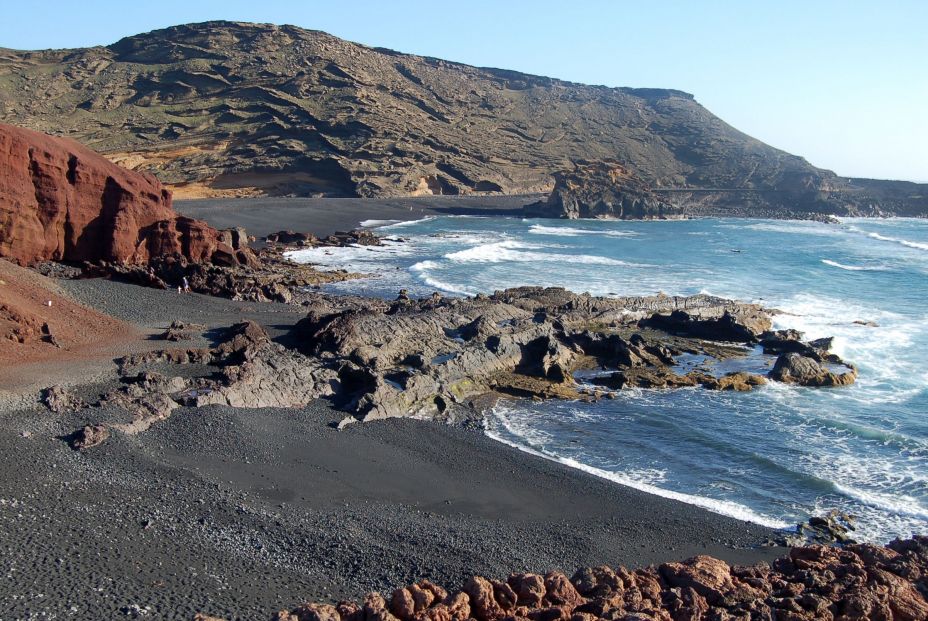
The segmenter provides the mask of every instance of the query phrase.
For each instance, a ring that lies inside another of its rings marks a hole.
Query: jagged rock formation
[[[928,210],[925,185],[840,178],[733,129],[697,103],[691,95],[676,90],[592,87],[504,70],[479,68],[354,44],[320,32],[276,25],[211,22],[169,28],[127,38],[107,47],[31,52],[0,50],[0,120],[80,140],[126,166],[154,173],[183,195],[300,195],[383,196],[488,192],[520,193],[550,191],[554,173],[569,169],[579,160],[620,162],[666,202],[687,207],[687,213],[781,216],[808,213],[924,215]]]
[[[852,544],[842,548],[819,546],[796,547],[770,565],[733,566],[707,555],[632,571],[620,566],[615,569],[605,566],[579,569],[569,580],[563,573],[533,574],[511,574],[505,581],[473,577],[459,590],[449,591],[426,580],[395,591],[389,599],[373,592],[361,603],[307,604],[275,614],[271,621],[465,621],[470,618],[479,621],[594,621],[599,618],[614,621],[671,621],[709,619],[772,619],[796,621],[847,620],[877,620],[917,621],[928,618],[928,536],[894,541],[885,547]]]
[[[153,258],[175,256],[199,263],[230,265],[249,262],[252,258],[246,244],[234,246],[223,235],[203,222],[180,216],[173,211],[170,193],[151,175],[130,171],[114,164],[72,140],[56,138],[26,129],[0,124],[0,256],[27,265],[42,261],[146,263]]]
[[[625,167],[617,163],[596,162],[579,164],[572,171],[554,173],[555,185],[547,200],[528,205],[523,209],[527,217],[565,218],[569,219],[586,218],[627,219],[667,219],[681,216],[684,210],[665,201],[650,190],[646,184]]]
[[[681,352],[679,342],[673,350],[665,346],[666,332],[641,335],[639,321],[655,313],[686,309],[704,323],[729,322],[731,317],[754,318],[763,314],[761,308],[706,296],[605,299],[579,295],[555,288],[522,287],[464,300],[435,298],[415,302],[402,297],[393,304],[356,301],[347,306],[335,298],[318,303],[298,326],[305,351],[317,357],[338,361],[341,387],[337,398],[340,406],[362,420],[399,416],[444,417],[454,418],[471,410],[473,400],[491,392],[528,396],[579,398],[573,371],[598,365],[635,369],[641,377],[658,373],[673,376],[674,354]],[[693,340],[687,345],[693,352],[706,350]]]
[[[414,417],[462,422],[474,419],[498,397],[595,399],[625,387],[671,388],[696,385],[715,390],[750,390],[767,382],[761,374],[746,372],[720,374],[713,369],[716,362],[746,355],[745,343],[769,342],[771,347],[809,348],[840,362],[827,351],[827,344],[801,342],[799,333],[770,333],[770,317],[762,308],[710,296],[597,298],[556,288],[522,287],[466,299],[434,297],[415,301],[404,296],[392,303],[370,298],[316,295],[307,301],[308,312],[289,335],[290,348],[272,341],[262,327],[249,321],[230,326],[219,345],[210,349],[171,349],[119,359],[122,386],[100,397],[97,405],[125,412],[125,418],[101,421],[108,428],[132,435],[171,415],[177,407],[217,404],[248,408],[301,407],[318,398],[327,398],[348,414],[338,425],[393,417]],[[152,371],[152,365],[197,364],[200,373],[164,374]],[[697,368],[681,369],[676,359],[685,352],[705,359]],[[45,394],[50,410],[67,400],[53,387]]]

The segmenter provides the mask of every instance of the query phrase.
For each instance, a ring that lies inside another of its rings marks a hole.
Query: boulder
[[[295,232],[291,230],[283,230],[278,232],[269,234],[265,237],[265,242],[286,245],[312,245],[318,241],[314,234],[309,233]]]
[[[842,373],[836,373],[813,358],[804,356],[797,353],[787,353],[778,357],[774,366],[769,375],[774,380],[785,383],[819,387],[830,386],[841,386],[853,384],[856,380],[857,373],[856,368],[850,365],[845,365],[848,370]]]
[[[767,380],[762,376],[745,372],[734,372],[718,378],[704,376],[698,380],[703,387],[714,390],[750,391],[755,387],[766,384]]]
[[[73,449],[82,451],[99,445],[106,441],[110,436],[109,430],[103,425],[87,425],[73,433],[68,441]]]
[[[0,123],[0,255],[25,266],[44,261],[83,262],[146,263],[153,258],[174,255],[196,262],[209,263],[217,261],[237,263],[250,259],[250,251],[238,251],[223,241],[223,235],[204,222],[178,215],[173,211],[171,194],[153,176],[124,169],[74,141]]]
[[[61,413],[78,410],[85,406],[82,400],[76,397],[63,387],[59,385],[55,385],[44,390],[41,397],[42,401],[51,412],[57,413]]]

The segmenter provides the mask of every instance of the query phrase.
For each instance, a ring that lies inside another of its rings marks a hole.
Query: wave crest
[[[506,240],[477,246],[444,255],[444,258],[457,263],[492,263],[515,262],[543,262],[578,263],[594,265],[605,265],[644,268],[654,265],[632,263],[597,255],[572,255],[537,251],[546,247],[530,244],[526,244],[510,240]]]

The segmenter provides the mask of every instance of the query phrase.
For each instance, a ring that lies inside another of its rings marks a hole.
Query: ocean
[[[505,402],[490,413],[486,432],[496,440],[611,480],[753,522],[783,528],[835,508],[858,517],[858,540],[881,542],[928,530],[928,219],[844,219],[838,224],[776,220],[708,219],[645,222],[582,220],[569,221],[471,217],[436,217],[412,222],[368,221],[388,241],[381,247],[308,249],[291,253],[295,260],[371,274],[371,278],[334,284],[326,290],[394,298],[401,287],[416,295],[469,295],[523,285],[559,286],[596,295],[713,294],[780,309],[775,327],[800,329],[809,338],[835,336],[833,351],[860,368],[855,386],[829,389],[802,388],[773,383],[749,393],[721,393],[702,389],[621,391],[616,399],[597,402]]]

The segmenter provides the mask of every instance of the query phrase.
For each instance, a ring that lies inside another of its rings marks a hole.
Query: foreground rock
[[[785,383],[791,383],[806,386],[842,386],[852,384],[856,381],[857,369],[851,365],[843,365],[847,370],[838,374],[812,357],[803,356],[797,353],[788,353],[780,356],[770,374],[773,379]]]
[[[171,195],[153,176],[121,168],[76,142],[0,123],[0,256],[25,265],[43,261],[145,263],[156,257],[177,256],[198,263],[237,264],[250,262],[248,249],[234,249],[220,233],[203,222],[180,216],[173,211]]]
[[[230,326],[218,347],[197,349],[174,349],[137,355],[118,360],[122,382],[121,386],[102,395],[92,407],[121,412],[126,416],[105,421],[105,427],[130,435],[145,431],[152,425],[169,417],[178,407],[216,404],[246,408],[273,407],[303,407],[313,400],[333,395],[338,385],[336,372],[320,362],[273,342],[262,327],[251,321]],[[210,374],[200,377],[169,376],[145,369],[150,365],[192,364],[209,367]],[[46,402],[52,411],[59,411],[68,396],[58,387],[51,387],[45,391]],[[89,434],[89,440],[80,440],[90,446],[102,443],[109,437],[109,431],[104,436],[88,428],[79,433]]]
[[[99,445],[106,441],[110,437],[110,433],[106,426],[98,424],[96,425],[88,425],[74,432],[68,439],[70,444],[73,449],[83,451]]]
[[[675,206],[653,193],[645,183],[626,167],[614,162],[583,162],[570,171],[554,173],[555,185],[547,200],[529,205],[524,208],[524,214],[529,217],[563,218],[648,219],[680,218],[684,212],[682,208]]]
[[[709,556],[698,556],[682,562],[635,570],[603,566],[578,570],[571,578],[555,571],[545,575],[511,574],[505,582],[473,576],[460,590],[450,592],[426,580],[395,591],[389,599],[372,592],[361,605],[343,601],[336,605],[310,604],[276,614],[272,621],[362,621],[370,618],[385,621],[488,621],[528,619],[534,621],[592,621],[596,619],[637,621],[719,619],[779,619],[795,621],[834,620],[888,620],[911,621],[928,619],[928,537],[916,537],[906,540],[897,540],[884,547],[852,544],[841,549],[822,546],[797,547],[771,565],[733,566]]]

